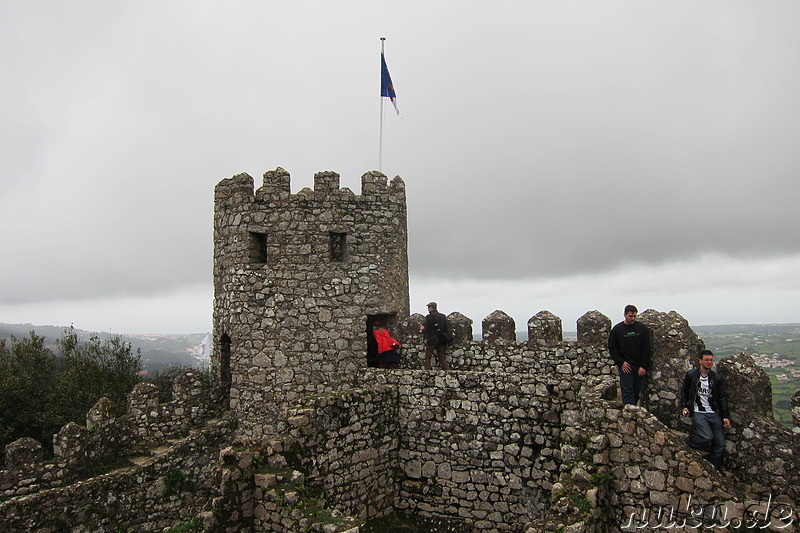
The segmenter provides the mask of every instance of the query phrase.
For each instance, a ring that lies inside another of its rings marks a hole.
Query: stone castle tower
[[[280,168],[264,173],[263,185],[254,192],[254,178],[244,173],[219,182],[215,190],[214,239],[214,292],[215,366],[232,413],[243,422],[242,434],[255,438],[272,429],[263,425],[291,401],[304,396],[344,388],[366,363],[365,354],[372,350],[371,322],[377,318],[392,327],[409,315],[406,200],[404,182],[397,176],[388,184],[386,176],[374,170],[363,175],[361,196],[339,186],[339,174],[324,171],[314,175],[314,191],[306,188],[292,195],[289,172]]]

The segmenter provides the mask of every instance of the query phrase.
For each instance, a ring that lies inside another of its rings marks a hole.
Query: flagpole
[[[379,160],[378,171],[382,173],[382,153],[383,131],[384,109],[384,98],[382,94],[380,97],[380,117],[379,140]],[[381,55],[383,58],[384,50],[384,42],[386,39],[385,37],[381,37]]]

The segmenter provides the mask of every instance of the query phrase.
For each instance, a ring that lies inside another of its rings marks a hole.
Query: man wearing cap
[[[447,346],[449,335],[449,331],[446,316],[438,311],[436,302],[431,302],[427,305],[428,313],[425,320],[425,324],[420,326],[420,331],[426,336],[426,347],[424,365],[425,370],[431,370],[431,358],[434,351],[436,351],[440,367],[444,370],[449,370],[450,367],[445,358],[445,351]]]

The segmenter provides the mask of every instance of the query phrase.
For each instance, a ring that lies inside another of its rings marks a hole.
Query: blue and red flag
[[[399,111],[396,99],[396,94],[393,85],[384,56],[384,52],[381,52],[381,97],[388,97],[393,105],[398,115],[399,115]]]

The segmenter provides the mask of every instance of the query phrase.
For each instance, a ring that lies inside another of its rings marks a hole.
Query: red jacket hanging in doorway
[[[377,350],[379,354],[400,347],[401,345],[397,340],[391,337],[388,331],[384,328],[376,328],[374,331],[374,336],[377,343]]]

